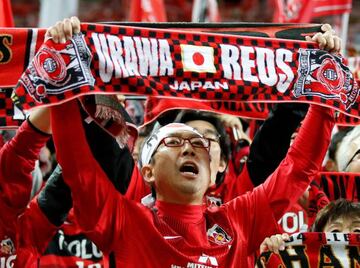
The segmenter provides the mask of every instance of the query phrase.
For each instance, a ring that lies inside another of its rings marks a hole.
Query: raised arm
[[[311,105],[300,131],[285,158],[273,173],[268,177],[264,183],[255,188],[252,192],[239,197],[228,203],[226,206],[230,215],[236,219],[233,223],[235,227],[240,228],[248,237],[249,244],[247,249],[249,254],[253,254],[258,248],[265,237],[270,236],[277,232],[279,228],[277,222],[289,207],[293,205],[304,192],[320,168],[331,138],[331,132],[334,125],[333,110],[319,106]],[[330,51],[338,52],[340,49],[340,39],[334,35],[330,25],[323,25],[322,30],[326,33],[318,33],[313,38],[307,37],[307,41],[315,41],[319,43],[320,48],[324,48]]]
[[[111,241],[116,240],[111,229],[104,226],[111,226],[117,229],[121,228],[122,220],[120,213],[114,213],[114,208],[119,208],[115,211],[121,212],[122,201],[123,197],[118,192],[108,178],[106,174],[94,157],[90,147],[88,146],[77,101],[73,100],[57,106],[52,107],[52,122],[53,136],[56,148],[57,157],[58,161],[62,168],[64,181],[70,188],[72,193],[74,212],[79,224],[86,232],[91,232],[94,236],[90,237],[102,250],[106,252],[108,248],[104,245],[111,247]]]
[[[285,158],[276,170],[260,187],[263,187],[275,216],[277,220],[282,216],[291,205],[295,203],[298,199],[305,191],[315,175],[321,170],[321,166],[331,139],[331,132],[334,125],[334,121],[333,111],[330,109],[313,105],[310,108],[298,135],[289,150]]]
[[[270,236],[279,231],[277,222],[290,206],[292,206],[304,192],[321,167],[322,161],[326,153],[331,137],[331,133],[334,123],[333,110],[315,105],[311,105],[302,126],[294,142],[290,148],[285,158],[280,164],[278,168],[270,175],[264,183],[255,188],[252,192],[235,199],[227,204],[230,215],[235,218],[234,224],[243,229],[243,232],[249,235],[249,254],[253,253],[258,248],[265,237]]]
[[[49,110],[46,108],[41,108],[31,113],[27,120],[23,123],[17,131],[16,136],[3,146],[0,151],[0,198],[4,205],[11,209],[13,213],[17,214],[21,213],[28,203],[30,199],[30,195],[32,186],[32,177],[31,173],[35,167],[35,163],[39,156],[40,149],[44,146],[50,137],[50,123]]]

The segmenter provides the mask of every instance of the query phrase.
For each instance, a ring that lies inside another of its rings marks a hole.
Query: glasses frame
[[[182,147],[185,143],[185,141],[188,141],[192,147],[197,148],[209,149],[210,147],[211,141],[217,141],[210,138],[202,137],[194,137],[186,138],[175,136],[167,136],[169,137],[164,137],[160,142],[160,144],[164,144],[167,147],[174,148],[178,147]],[[198,146],[197,144],[193,144],[191,140],[193,140],[194,139],[202,139],[207,141],[207,146]],[[180,142],[179,144],[173,145],[174,144],[169,145],[165,140],[169,138],[178,138]]]
[[[221,134],[220,136],[220,134],[216,134],[216,138],[214,139],[215,138],[210,138],[205,136],[203,137],[211,141],[215,142],[220,143]]]

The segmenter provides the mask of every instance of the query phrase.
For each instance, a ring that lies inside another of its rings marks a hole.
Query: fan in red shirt
[[[23,214],[19,217],[18,222],[19,227],[17,245],[17,258],[15,264],[16,267],[64,267],[68,268],[91,267],[113,267],[111,255],[104,255],[86,235],[78,225],[73,213],[69,210],[72,208],[72,201],[70,189],[64,182],[60,166],[57,166],[54,172],[47,181],[45,186],[40,192],[30,203]],[[87,141],[90,147],[91,154],[98,163],[118,192],[120,194],[124,194],[133,171],[134,162],[131,158],[131,154],[129,148],[125,146],[121,148],[115,139],[106,132],[95,121],[89,122],[89,115],[82,109],[82,123],[84,127]],[[131,123],[128,118],[124,109],[121,112],[127,123]],[[123,158],[130,160],[128,161],[119,161]],[[87,99],[93,99],[94,96],[88,96]]]
[[[17,225],[17,218],[25,209],[30,199],[32,188],[32,171],[34,170],[36,161],[39,157],[39,153],[41,149],[46,143],[50,137],[50,131],[48,124],[50,119],[48,109],[42,108],[31,113],[27,120],[21,126],[17,131],[16,135],[1,148],[0,153],[0,209],[1,213],[0,220],[0,266],[5,268],[12,267],[14,261],[16,257],[16,236],[18,232]]]
[[[298,137],[281,164],[265,183],[256,188],[251,192],[235,199],[218,208],[204,210],[202,204],[204,195],[210,183],[210,161],[208,149],[209,141],[187,125],[167,125],[151,136],[145,145],[142,173],[146,181],[155,189],[157,198],[155,206],[152,210],[119,195],[91,154],[85,139],[78,107],[74,100],[52,108],[52,124],[58,159],[63,169],[64,179],[71,189],[75,212],[80,225],[105,254],[114,251],[117,267],[189,267],[201,264],[210,267],[246,267],[247,257],[258,248],[263,239],[277,231],[277,221],[284,212],[304,191],[320,167],[329,142],[333,121],[332,112],[325,108],[315,106],[311,107]],[[323,127],[318,131],[312,132],[314,123]]]
[[[182,125],[169,125],[162,128],[146,142],[144,151],[142,173],[145,179],[156,191],[157,200],[154,208],[150,209],[120,196],[92,156],[85,139],[78,107],[75,100],[52,108],[52,118],[54,137],[59,162],[63,168],[64,179],[71,189],[75,214],[81,226],[105,253],[114,252],[117,265],[123,267],[195,267],[201,265],[205,267],[245,267],[248,256],[256,250],[264,238],[277,231],[276,221],[297,198],[304,192],[312,177],[319,170],[330,139],[330,133],[334,122],[331,110],[315,106],[311,107],[303,126],[294,144],[281,164],[265,183],[256,188],[252,192],[237,198],[218,208],[204,209],[202,205],[204,195],[210,185],[209,146],[210,141],[188,126]],[[321,131],[313,132],[312,125],[322,125]]]

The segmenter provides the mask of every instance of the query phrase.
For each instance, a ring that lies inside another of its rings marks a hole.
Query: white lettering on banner
[[[169,86],[171,89],[179,91],[195,91],[201,88],[206,89],[219,89],[228,90],[229,86],[227,82],[211,81],[203,81],[205,82],[199,81],[179,81],[175,80],[173,84]]]
[[[247,81],[254,82],[259,82],[259,80],[257,76],[256,75],[252,75],[252,69],[256,68],[255,67],[255,61],[251,59],[250,54],[254,54],[254,48],[252,47],[245,46],[241,46],[241,55],[243,71],[243,76],[245,80],[245,77]]]
[[[294,74],[291,69],[289,65],[284,62],[291,62],[292,60],[292,54],[293,54],[290,50],[284,49],[277,49],[276,52],[276,65],[285,73],[278,73],[279,77],[279,81],[277,85],[277,90],[282,93],[284,93],[289,87],[294,78]]]
[[[304,220],[305,220],[303,211],[298,211],[298,213],[292,212],[288,212],[283,215],[279,222],[283,229],[286,233],[294,233],[300,231],[300,230],[304,225],[305,224]]]
[[[99,33],[92,33],[92,37],[97,55],[99,60],[99,75],[103,82],[108,83],[113,78],[124,78],[132,76],[161,76],[172,75],[174,72],[169,43],[166,39],[161,39],[138,37],[123,36],[121,40],[118,36]]]
[[[16,255],[11,255],[7,257],[1,257],[0,260],[0,268],[12,268],[14,264],[14,260],[16,259]]]
[[[58,245],[60,250],[64,250],[64,245],[66,245],[68,251],[75,256],[84,259],[92,259],[93,257],[97,258],[101,258],[103,256],[102,252],[98,249],[94,243],[86,239],[77,239],[73,240],[70,242],[66,243],[64,234],[62,230],[58,230],[59,234]]]
[[[284,93],[289,87],[294,78],[294,75],[288,63],[292,61],[292,57],[293,53],[289,50],[280,48],[273,50],[266,48],[246,46],[237,46],[224,44],[220,44],[221,52],[221,62],[223,69],[224,78],[238,80],[242,80],[250,82],[260,82],[265,85],[270,86],[275,86],[279,92]]]

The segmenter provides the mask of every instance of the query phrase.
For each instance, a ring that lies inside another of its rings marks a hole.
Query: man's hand
[[[324,33],[319,32],[314,35],[315,36],[309,37],[311,36],[306,36],[306,41],[310,41],[317,42],[319,46],[320,49],[323,49],[333,53],[340,52],[341,48],[341,40],[336,34],[335,36],[335,32],[329,24],[326,24],[322,25],[321,29]]]
[[[80,32],[80,20],[76,17],[70,17],[72,18],[67,18],[62,21],[57,22],[56,24],[48,29],[45,35],[45,40],[52,38],[55,43],[64,43],[68,40],[74,35],[72,34],[76,34]]]
[[[243,127],[241,121],[238,117],[231,115],[226,114],[222,114],[218,116],[224,125],[226,129],[227,128],[228,128],[232,129],[233,133],[232,133],[234,138],[236,141],[242,139],[246,140],[250,143],[251,143],[251,139],[248,136],[243,130]]]
[[[285,249],[285,241],[288,241],[289,239],[289,235],[286,233],[282,233],[284,234],[279,234],[273,235],[270,237],[265,238],[264,240],[260,246],[260,253],[264,252],[265,251],[270,251],[278,254],[280,249],[280,251]]]

